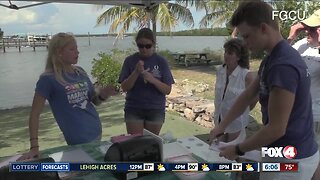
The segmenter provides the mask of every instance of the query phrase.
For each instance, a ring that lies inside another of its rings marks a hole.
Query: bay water
[[[8,109],[23,106],[31,106],[34,93],[35,85],[40,75],[44,70],[47,53],[47,49],[44,47],[37,47],[35,53],[31,47],[23,47],[19,53],[18,48],[6,48],[6,53],[3,53],[2,49],[0,49],[0,109]],[[80,53],[78,65],[82,67],[90,74],[92,66],[92,62],[93,58],[96,58],[99,52],[110,52],[110,50],[114,48],[123,49],[135,48],[134,37],[129,36],[119,40],[115,43],[114,37],[90,37],[90,46],[88,37],[77,37],[78,49]],[[227,37],[219,36],[158,36],[157,38],[159,50],[168,50],[172,52],[197,51],[201,51],[207,48],[211,50],[223,50],[223,44]]]

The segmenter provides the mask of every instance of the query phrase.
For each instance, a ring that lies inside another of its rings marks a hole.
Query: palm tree
[[[206,27],[210,26],[213,27],[221,25],[228,22],[230,20],[233,13],[236,9],[241,1],[242,0],[229,1],[231,0],[222,0],[218,1],[212,0],[207,0],[206,3],[206,7],[207,11],[206,15],[202,18],[199,24],[200,24],[200,27]]]
[[[184,5],[186,7],[195,7],[198,12],[198,10],[202,10],[204,9],[207,15],[208,10],[207,6],[208,0],[176,0],[176,4],[177,3],[181,5]]]
[[[158,21],[162,31],[166,31],[171,32],[177,25],[179,21],[188,26],[193,27],[194,23],[193,17],[191,11],[187,7],[174,3],[168,2],[164,2],[148,8],[144,8],[132,7],[124,5],[114,6],[108,9],[101,14],[97,19],[96,25],[103,25],[111,23],[109,29],[109,33],[114,33],[120,28],[118,32],[117,38],[123,36],[125,32],[127,32],[132,25],[136,25],[139,29],[142,27],[150,27],[156,34]],[[152,23],[152,28],[150,26]]]
[[[196,10],[202,10],[204,9],[206,13],[199,23],[201,29],[202,28],[210,26],[212,28],[226,23],[230,20],[233,13],[236,9],[241,1],[242,0],[237,0],[233,1],[229,0],[222,0],[218,1],[214,0],[179,0],[179,3],[183,3],[183,4],[192,6],[196,7]]]

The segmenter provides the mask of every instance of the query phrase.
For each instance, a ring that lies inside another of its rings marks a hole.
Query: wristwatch
[[[235,147],[236,153],[237,155],[242,156],[246,153],[242,151],[241,151],[239,147],[239,145],[238,143]]]

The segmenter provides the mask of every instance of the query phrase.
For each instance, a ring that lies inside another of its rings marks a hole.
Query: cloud
[[[47,4],[47,5],[36,6],[23,9],[15,10],[9,9],[1,6],[0,9],[0,28],[5,31],[5,35],[12,35],[18,33],[34,33],[32,32],[38,33],[46,29],[42,29],[45,27],[49,18],[57,13],[57,8],[55,8],[55,6],[51,4]],[[18,2],[16,4],[19,8],[27,4],[22,4]]]
[[[4,25],[13,23],[32,23],[36,21],[36,12],[35,12],[31,10],[24,10],[18,11],[6,9],[1,11],[0,12],[0,25]]]
[[[95,28],[96,23],[96,19],[103,11],[98,11],[95,5],[81,4],[64,4],[60,3],[62,4],[56,4],[57,10],[58,8],[59,13],[50,20],[50,23],[54,24],[55,29],[58,30],[68,32],[72,32],[76,34],[83,34],[88,32],[99,33],[103,33],[107,32],[106,27],[107,26],[101,27],[99,27]],[[69,10],[72,9],[72,11]]]
[[[87,4],[63,3],[52,3],[18,10],[13,10],[0,6],[0,28],[4,31],[5,35],[12,35],[18,33],[52,34],[60,32],[71,32],[75,34],[87,34],[89,31],[91,34],[100,33],[107,33],[109,29],[109,25],[104,25],[95,27],[96,23],[96,18],[106,10],[110,6],[107,6],[102,9],[98,10],[97,5]],[[196,12],[194,8],[191,8],[192,12],[194,15],[196,23],[202,13]],[[20,7],[26,5],[31,3],[29,2],[21,2],[13,1],[16,5]],[[191,27],[186,27],[181,24],[174,30],[188,29]],[[4,2],[0,2],[0,3],[5,4]]]
[[[18,10],[13,10],[0,6],[0,27],[5,33],[5,35],[12,35],[18,33],[26,33],[49,34],[54,34],[58,32],[72,32],[76,34],[85,34],[89,32],[94,33],[107,33],[107,26],[95,27],[96,23],[96,19],[103,11],[99,11],[95,5],[89,4],[80,4],[58,3],[52,3]],[[16,3],[20,7],[27,4],[22,4]]]

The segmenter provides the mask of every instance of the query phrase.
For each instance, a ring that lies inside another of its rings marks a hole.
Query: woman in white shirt
[[[243,41],[239,39],[231,39],[224,44],[225,53],[224,51],[224,64],[217,69],[216,76],[215,95],[214,106],[215,104],[214,123],[215,125],[219,124],[224,117],[232,106],[237,98],[253,80],[256,74],[257,73],[249,72],[249,54],[248,50],[244,45]],[[256,105],[257,100],[251,104],[241,116],[234,121],[227,127],[225,131],[225,135],[220,137],[221,141],[227,142],[231,141],[235,139],[239,136],[241,130],[245,128],[248,124],[249,118],[249,111]],[[245,139],[244,135],[241,141]]]

